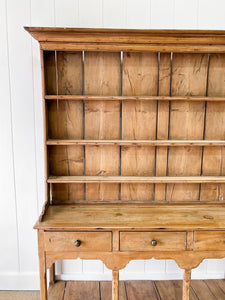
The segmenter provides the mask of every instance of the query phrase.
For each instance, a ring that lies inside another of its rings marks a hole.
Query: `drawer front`
[[[111,251],[112,247],[112,241],[111,232],[45,232],[45,250],[48,251],[97,251],[106,252]]]
[[[198,251],[199,250],[209,251],[212,250],[225,250],[225,231],[212,231],[208,232],[198,231],[194,233],[194,250]]]
[[[120,250],[123,251],[160,251],[158,250],[167,251],[182,250],[186,250],[186,232],[120,232]]]

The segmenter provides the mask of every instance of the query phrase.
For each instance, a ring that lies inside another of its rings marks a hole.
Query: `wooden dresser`
[[[54,262],[60,259],[100,259],[112,272],[112,300],[119,300],[118,288],[119,272],[130,261],[136,259],[174,259],[184,271],[183,290],[183,300],[189,299],[191,270],[199,265],[204,258],[225,258],[225,65],[225,31],[139,30],[40,28],[25,27],[27,31],[40,42],[43,91],[43,113],[44,123],[46,199],[43,211],[35,227],[38,231],[40,270],[41,300],[47,300],[46,270],[50,268],[50,280],[54,282]]]

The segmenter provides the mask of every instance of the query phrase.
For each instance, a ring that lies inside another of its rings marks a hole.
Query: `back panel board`
[[[178,97],[225,97],[225,54],[195,53],[125,52],[77,51],[44,51],[45,77],[45,95],[52,95],[52,99],[46,100],[47,122],[47,140],[52,141],[66,141],[63,145],[57,142],[48,146],[48,161],[49,175],[58,176],[178,176],[215,176],[225,175],[224,156],[224,146],[161,146],[144,145],[139,141],[176,140],[225,140],[225,103],[212,101],[180,101]],[[180,183],[73,183],[50,183],[51,200],[53,204],[100,201],[104,203],[115,201],[127,202],[178,201],[215,201],[223,198],[225,184]],[[159,96],[171,96],[179,100],[159,101]],[[119,141],[138,141],[125,145],[120,145]],[[85,145],[85,141],[97,141],[94,145]],[[69,141],[83,141],[83,144],[70,144]],[[73,100],[68,97],[77,95],[81,98]],[[103,145],[99,141],[112,141],[107,145]],[[152,96],[152,100],[145,100],[146,96]],[[101,97],[95,101],[90,96]],[[69,96],[61,99],[60,95]]]

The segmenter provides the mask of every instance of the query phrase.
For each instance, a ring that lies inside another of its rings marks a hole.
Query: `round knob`
[[[76,240],[75,242],[75,246],[78,247],[80,247],[81,243],[81,241],[80,240]]]
[[[152,246],[156,246],[157,245],[157,241],[153,239],[152,241],[151,239],[151,244]]]

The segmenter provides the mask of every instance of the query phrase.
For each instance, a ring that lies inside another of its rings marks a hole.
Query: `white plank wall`
[[[38,272],[37,245],[36,233],[32,228],[44,201],[42,121],[40,67],[39,49],[37,43],[23,30],[23,26],[94,27],[115,28],[150,28],[225,29],[225,0],[64,0],[0,0],[0,82],[1,90],[0,111],[0,134],[1,138],[0,157],[1,170],[0,175],[1,200],[0,221],[0,289],[39,289]],[[178,279],[182,278],[182,272],[174,261],[160,261],[155,259],[147,261],[132,261],[121,273],[121,279]],[[106,280],[111,279],[111,272],[99,261],[83,261],[79,259],[75,261],[66,261],[57,264],[58,278],[84,280]],[[193,278],[224,278],[225,260],[205,260],[193,273]]]

